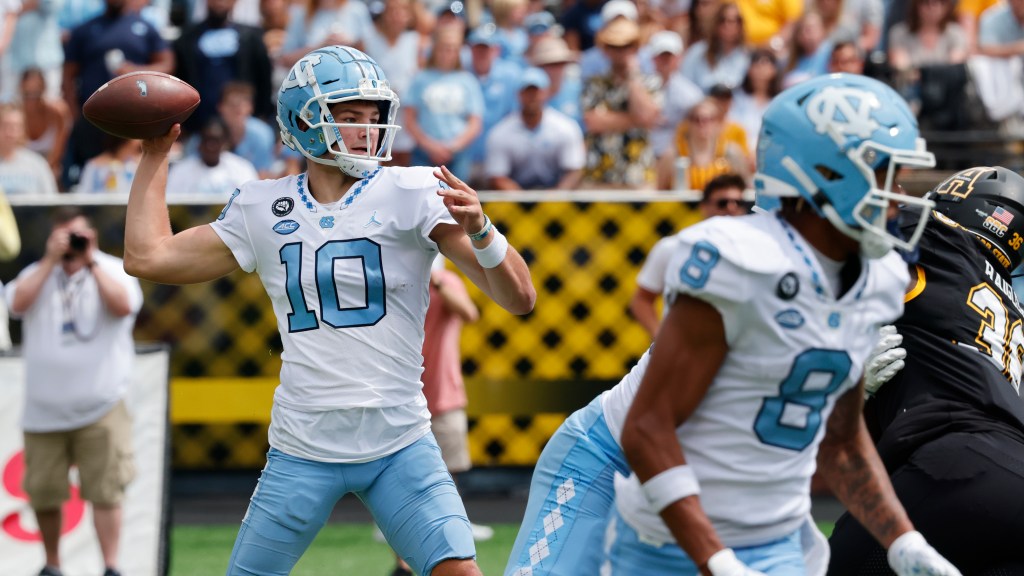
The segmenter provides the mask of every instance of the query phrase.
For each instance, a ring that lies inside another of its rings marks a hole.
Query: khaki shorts
[[[457,409],[432,417],[431,424],[433,434],[441,450],[442,458],[450,473],[457,473],[467,471],[472,467],[468,447],[468,422],[465,410]]]
[[[132,456],[131,420],[123,401],[96,423],[75,430],[40,433],[24,432],[25,472],[23,486],[33,509],[45,511],[59,508],[69,497],[69,469],[73,464],[78,467],[82,498],[97,505],[104,506],[117,505],[122,501],[127,484],[135,477]]]

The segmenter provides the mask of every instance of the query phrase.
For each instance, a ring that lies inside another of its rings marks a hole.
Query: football
[[[121,75],[109,81],[94,92],[83,105],[83,115],[93,124],[107,133],[126,139],[143,139],[156,137],[165,134],[173,124],[182,122],[190,116],[200,103],[200,96],[197,90],[187,83],[173,76],[159,72],[141,71]]]

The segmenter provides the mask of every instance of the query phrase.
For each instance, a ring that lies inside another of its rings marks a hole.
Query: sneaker
[[[104,572],[103,576],[122,576],[122,574],[117,570],[113,568],[109,567],[107,567]]]
[[[474,541],[489,541],[494,535],[494,529],[485,525],[479,525],[474,523],[470,523]]]
[[[60,569],[52,566],[47,565],[39,572],[38,576],[64,576]]]

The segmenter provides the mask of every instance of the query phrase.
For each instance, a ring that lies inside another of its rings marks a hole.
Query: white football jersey
[[[455,223],[437,193],[440,184],[427,167],[382,169],[353,186],[334,208],[318,204],[307,189],[306,175],[247,183],[237,190],[212,226],[246,272],[257,271],[274,308],[283,344],[281,382],[276,391],[270,439],[289,437],[290,453],[321,460],[361,461],[391,453],[429,430],[429,417],[421,391],[422,351],[430,266],[439,250],[428,234],[440,223]],[[310,421],[309,414],[340,410],[351,416]],[[295,429],[330,428],[326,438]],[[395,435],[396,424],[410,433]]]
[[[817,449],[836,399],[856,384],[878,336],[878,327],[893,321],[902,314],[904,289],[909,279],[906,265],[895,251],[880,260],[864,260],[860,277],[842,297],[836,300],[809,245],[787,223],[772,214],[712,218],[678,233],[679,244],[666,272],[666,298],[669,302],[682,293],[711,303],[722,315],[729,352],[701,404],[677,431],[677,437],[701,484],[701,503],[726,546],[742,546],[767,542],[797,530],[810,510],[809,483],[815,469]],[[621,427],[649,360],[647,353],[617,387],[607,393],[603,404],[607,422],[616,439],[621,437]],[[621,507],[631,525],[658,540],[674,541],[657,513],[647,507],[638,483],[632,485],[633,494],[619,494],[631,504]]]

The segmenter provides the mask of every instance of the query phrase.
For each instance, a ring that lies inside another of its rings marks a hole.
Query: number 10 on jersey
[[[343,328],[374,325],[386,315],[385,285],[379,244],[364,238],[348,240],[332,240],[316,249],[314,277],[316,283],[319,314],[324,323],[334,328]],[[279,252],[281,263],[285,266],[287,296],[292,310],[288,315],[289,332],[299,332],[318,329],[319,325],[316,313],[308,307],[302,288],[303,270],[303,246],[300,242],[283,245]],[[345,259],[358,259],[361,263],[365,306],[352,308],[342,308],[338,295],[338,287],[335,276],[335,261]]]

